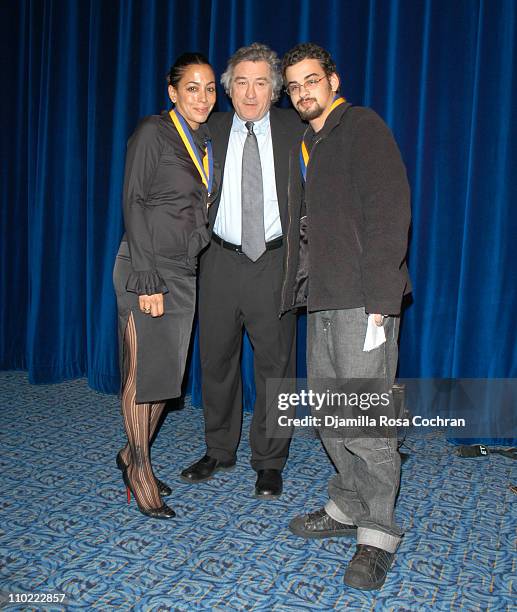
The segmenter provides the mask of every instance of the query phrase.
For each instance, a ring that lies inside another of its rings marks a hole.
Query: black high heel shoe
[[[122,471],[122,475],[125,486],[126,484],[127,500],[129,505],[131,498],[131,494],[132,492],[139,510],[143,515],[151,518],[160,519],[168,519],[173,518],[177,515],[174,510],[164,503],[160,508],[143,509],[138,502],[138,501],[131,486],[127,472],[127,466]]]
[[[173,490],[165,483],[155,477],[156,482],[159,492],[162,497],[170,496]],[[116,464],[119,470],[123,471],[127,466],[122,459],[120,450],[116,457]]]

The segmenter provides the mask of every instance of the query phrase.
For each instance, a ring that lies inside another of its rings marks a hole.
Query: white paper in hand
[[[370,314],[368,317],[368,322],[366,334],[364,343],[363,350],[367,352],[379,347],[386,341],[385,331],[383,326],[377,326],[374,321],[374,315]]]

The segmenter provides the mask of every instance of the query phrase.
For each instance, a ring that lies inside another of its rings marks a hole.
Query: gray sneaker
[[[327,514],[324,507],[314,512],[308,514],[295,517],[289,524],[289,529],[296,535],[306,538],[318,538],[337,537],[352,536],[356,534],[356,526],[338,522]]]
[[[369,545],[357,544],[356,551],[346,570],[344,576],[344,580],[345,584],[353,588],[364,590],[370,590],[379,589],[384,583],[386,579],[387,573],[393,561],[394,554],[379,548]]]

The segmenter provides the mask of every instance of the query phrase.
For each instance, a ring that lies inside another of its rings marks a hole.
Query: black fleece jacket
[[[405,260],[410,220],[410,193],[405,169],[399,150],[389,129],[379,116],[371,109],[342,104],[329,115],[322,129],[314,137],[304,186],[299,166],[299,145],[291,151],[288,199],[288,225],[284,284],[282,292],[282,313],[304,304],[311,311],[364,307],[367,313],[399,314],[403,294],[410,292],[410,282]],[[312,131],[309,127],[304,141],[310,141]]]

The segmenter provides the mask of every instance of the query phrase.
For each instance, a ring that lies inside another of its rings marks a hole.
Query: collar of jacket
[[[321,130],[317,133],[318,139],[324,138],[340,123],[343,116],[346,111],[352,106],[350,103],[346,102],[347,103],[341,104],[330,113],[326,120],[324,125]]]

